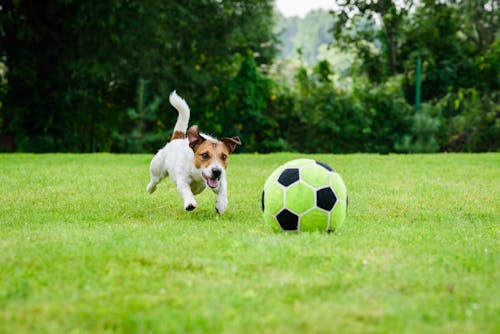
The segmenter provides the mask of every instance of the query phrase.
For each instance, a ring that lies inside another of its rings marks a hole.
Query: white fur
[[[225,170],[216,160],[209,167],[197,169],[194,163],[194,151],[190,148],[188,139],[175,139],[171,141],[158,151],[152,160],[150,166],[150,182],[147,186],[147,192],[152,193],[156,190],[157,184],[163,180],[166,176],[170,176],[177,188],[184,202],[184,209],[191,210],[197,207],[197,203],[194,196],[202,192],[207,186],[207,182],[203,176],[211,177],[214,169],[221,171],[220,178],[217,183],[217,187],[211,188],[217,195],[216,206],[217,213],[221,214],[225,212],[228,206],[227,193],[227,184]],[[170,97],[170,103],[179,111],[179,116],[175,126],[174,131],[187,132],[190,113],[187,103],[173,91]],[[218,141],[216,139],[204,134],[200,134],[204,139],[212,141]]]
[[[174,132],[178,131],[186,133],[188,128],[188,124],[190,117],[190,110],[187,104],[184,99],[177,95],[175,90],[169,95],[169,101],[174,108],[179,112],[179,115],[176,124],[174,128]]]

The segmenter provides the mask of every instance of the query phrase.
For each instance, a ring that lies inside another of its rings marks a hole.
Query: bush
[[[216,94],[213,120],[219,127],[218,132],[228,136],[238,135],[244,144],[239,151],[260,152],[268,152],[280,150],[287,146],[283,139],[279,137],[279,125],[276,120],[277,115],[272,115],[269,111],[277,109],[270,108],[274,98],[273,91],[274,82],[260,72],[253,56],[250,52],[241,61],[240,69],[234,78],[223,84],[221,88]]]
[[[411,108],[405,101],[401,87],[401,77],[394,77],[385,82],[378,85],[372,83],[363,77],[355,79],[352,90],[345,90],[337,89],[331,79],[333,73],[327,61],[320,61],[310,74],[304,66],[298,69],[295,78],[295,104],[294,115],[295,123],[289,125],[290,130],[286,138],[297,150],[305,152],[380,152],[384,153],[396,151],[395,144],[408,132],[409,124],[407,117],[410,113]]]
[[[410,126],[409,133],[404,135],[400,141],[395,145],[397,151],[411,153],[431,153],[436,152],[440,149],[439,138],[439,133],[441,133],[442,127],[442,122],[440,118],[440,112],[437,107],[427,103],[421,105],[421,109],[409,117]]]
[[[149,152],[153,152],[165,144],[168,136],[158,122],[158,110],[163,99],[157,96],[148,102],[147,91],[147,81],[140,78],[137,89],[137,107],[128,109],[126,113],[130,121],[129,129],[120,134],[117,130],[113,132],[114,144],[115,150],[121,152],[130,152],[134,153]]]
[[[497,92],[485,93],[481,94],[475,89],[461,89],[456,92],[447,94],[444,98],[436,103],[442,111],[446,124],[446,140],[442,146],[442,150],[447,151],[459,151],[474,152],[497,151],[500,149],[500,94]]]

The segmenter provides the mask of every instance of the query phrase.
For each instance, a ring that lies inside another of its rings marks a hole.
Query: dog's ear
[[[230,138],[222,138],[221,140],[227,147],[229,151],[229,153],[232,153],[235,149],[236,145],[241,145],[242,143],[239,137],[237,136]]]
[[[189,143],[189,145],[194,152],[198,146],[205,140],[200,134],[198,128],[198,126],[194,125],[188,129],[187,136]]]

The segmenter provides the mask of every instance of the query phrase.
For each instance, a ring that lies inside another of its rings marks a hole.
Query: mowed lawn
[[[500,333],[500,154],[378,155],[350,155],[250,154],[232,155],[229,167],[229,209],[222,217],[214,212],[215,195],[207,191],[198,197],[199,208],[192,212],[185,212],[171,180],[164,181],[152,196],[145,192],[151,155],[2,154],[0,158],[0,333],[297,333]],[[327,162],[342,175],[349,192],[349,211],[347,221],[334,233],[275,233],[262,219],[260,208],[261,189],[267,176],[282,163],[298,157],[308,157]]]

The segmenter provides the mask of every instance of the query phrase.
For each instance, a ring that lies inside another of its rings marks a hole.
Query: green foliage
[[[130,124],[132,128],[128,134],[121,134],[117,132],[113,134],[116,139],[116,143],[118,151],[123,151],[137,153],[147,151],[153,152],[164,144],[168,136],[162,129],[162,125],[158,120],[158,110],[163,99],[157,96],[149,102],[147,96],[147,83],[144,79],[140,79],[138,84],[137,93],[137,107],[127,109],[127,114],[130,119]]]
[[[4,120],[0,133],[15,136],[21,151],[107,151],[125,146],[115,142],[112,134],[130,127],[130,120],[125,111],[135,104],[136,84],[140,77],[148,81],[151,96],[165,97],[175,88],[187,99],[195,111],[193,121],[210,124],[215,88],[236,74],[239,69],[233,64],[238,55],[249,51],[258,53],[257,64],[270,62],[274,54],[272,27],[272,2],[268,0],[238,1],[149,1],[105,2],[93,0],[83,2],[52,0],[48,3],[9,1],[1,8],[2,44],[5,48],[9,87],[0,118]],[[159,121],[164,124],[174,123],[176,114],[165,112],[167,107],[164,102],[158,109]]]
[[[405,101],[401,87],[399,78],[395,78],[381,85],[374,84],[362,78],[355,81],[351,90],[343,90],[335,88],[331,78],[333,74],[328,61],[320,61],[310,74],[304,67],[298,69],[296,75],[296,91],[297,97],[293,118],[283,125],[288,129],[287,139],[294,148],[306,152],[391,152],[395,150],[394,145],[405,132],[408,127],[406,119],[410,112],[411,107]]]
[[[439,113],[436,113],[436,108],[429,104],[424,103],[419,111],[413,114],[410,118],[410,130],[408,134],[403,136],[401,142],[396,143],[396,149],[401,152],[420,153],[430,153],[437,152],[440,147],[438,137],[442,130],[442,125]]]
[[[362,63],[360,69],[371,81],[381,87],[397,73],[403,76],[402,88],[407,102],[413,104],[415,97],[415,64],[417,57],[422,59],[422,98],[427,104],[422,112],[411,115],[404,112],[399,115],[412,125],[400,128],[399,140],[395,137],[397,149],[409,152],[433,152],[439,150],[478,151],[499,150],[498,113],[499,67],[499,37],[498,33],[500,8],[497,3],[485,1],[457,2],[426,1],[422,4],[406,1],[397,4],[393,1],[370,2],[350,0],[341,5],[340,18],[333,29],[338,45],[355,50]],[[374,23],[377,16],[382,19],[380,29]]]
[[[356,86],[353,95],[361,96],[361,100],[365,114],[364,118],[368,125],[363,130],[366,136],[362,140],[367,151],[385,153],[394,152],[396,143],[398,142],[403,134],[407,133],[409,127],[407,119],[412,109],[405,99],[401,87],[401,79],[396,76],[379,85],[367,83]]]
[[[395,1],[390,0],[386,1],[370,2],[359,0],[350,0],[339,4],[340,10],[338,14],[338,18],[333,27],[333,33],[339,45],[345,47],[353,45],[359,56],[363,61],[363,67],[371,80],[379,82],[384,80],[384,78],[397,74],[400,70],[400,63],[398,50],[404,38],[402,26],[407,16],[411,1],[405,1],[399,5],[396,5]],[[381,45],[375,53],[373,49],[375,45]],[[379,20],[382,23],[381,27],[377,28]]]
[[[500,63],[500,36],[498,36],[490,46],[490,47],[483,50],[476,55],[473,62],[473,66],[476,80],[473,84],[478,90],[493,93],[500,91],[500,77],[499,73]]]
[[[497,91],[488,95],[481,96],[479,92],[474,89],[462,89],[455,93],[450,93],[437,103],[448,122],[447,131],[447,141],[443,146],[445,150],[456,151],[487,151],[492,148],[500,148],[500,95]]]
[[[409,100],[413,102],[415,89],[414,72],[416,57],[422,57],[423,64],[422,97],[423,101],[441,98],[447,94],[449,90],[455,90],[461,87],[465,87],[470,84],[470,77],[475,75],[471,60],[473,56],[459,34],[462,23],[455,7],[443,4],[433,4],[418,9],[414,16],[409,19],[405,42],[401,49],[402,56],[408,61],[404,65],[407,78],[406,94]]]
[[[303,60],[310,66],[314,66],[317,60],[319,53],[319,49],[321,45],[327,45],[332,42],[333,37],[329,31],[334,21],[334,17],[324,10],[313,10],[307,14],[304,18],[293,17],[285,18],[281,16],[277,16],[276,31],[281,36],[282,44],[280,48],[282,58],[291,58],[297,55],[297,50],[301,50]]]
[[[163,144],[178,116],[165,99],[174,88],[187,100],[193,112],[191,122],[217,137],[240,135],[243,141],[242,151],[369,152],[499,151],[500,36],[498,32],[500,8],[495,1],[368,1],[353,0],[343,1],[335,12],[315,11],[304,18],[277,18],[279,27],[274,28],[273,1],[267,0],[147,1],[105,2],[93,0],[83,2],[56,0],[41,2],[7,0],[0,10],[0,151],[70,151],[83,152],[106,151],[130,152],[153,151]],[[422,59],[422,100],[426,105],[420,113],[415,111],[415,59]],[[284,29],[284,52],[298,57],[281,61],[276,59],[277,33]],[[137,82],[146,81],[149,99],[136,94]]]
[[[239,71],[231,80],[221,87],[218,98],[218,103],[215,108],[216,112],[215,124],[221,127],[219,133],[233,133],[239,135],[244,143],[242,150],[251,151],[268,150],[267,146],[261,147],[261,143],[272,140],[274,135],[272,120],[264,113],[271,98],[271,81],[259,73],[255,60],[250,53],[242,59]]]

